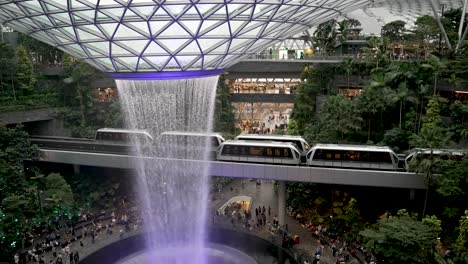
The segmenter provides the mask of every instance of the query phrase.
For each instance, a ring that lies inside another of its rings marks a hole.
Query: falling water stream
[[[158,136],[165,131],[188,131],[211,132],[215,96],[218,77],[199,78],[178,80],[163,80],[141,81],[118,80],[117,84],[127,125],[130,129],[143,129],[149,132],[155,139],[156,143],[149,146],[143,142],[136,142],[140,157],[135,164],[138,173],[137,192],[141,202],[140,208],[143,214],[145,229],[148,233],[146,258],[149,258],[148,263],[167,263],[184,264],[191,263],[198,264],[207,263],[204,249],[205,227],[209,188],[208,183],[208,166],[200,162],[196,163],[192,162],[182,163],[167,159],[153,159],[143,158],[143,155],[167,158],[172,157],[174,153],[184,151],[184,158],[191,159],[206,160],[208,156],[209,144],[208,140],[186,140],[161,144],[157,143]]]

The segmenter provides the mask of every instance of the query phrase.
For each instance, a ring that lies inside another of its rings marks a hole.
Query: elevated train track
[[[188,160],[168,159],[156,157],[139,157],[132,155],[134,149],[130,146],[114,144],[102,144],[89,140],[62,138],[37,137],[30,140],[39,146],[41,152],[40,161],[88,166],[130,169],[134,169],[138,161],[154,163],[157,159],[165,168],[181,169],[189,165],[196,166],[197,164],[210,163],[210,175],[238,178],[250,178],[272,180],[306,182],[329,184],[365,186],[412,189],[427,189],[424,177],[413,173],[394,171],[387,171],[344,169],[298,166],[288,166],[231,162]]]

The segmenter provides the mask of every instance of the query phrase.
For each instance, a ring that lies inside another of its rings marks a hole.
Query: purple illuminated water
[[[188,162],[182,164],[167,160],[147,159],[140,157],[135,165],[138,173],[136,190],[142,203],[140,207],[143,213],[145,230],[153,235],[148,236],[147,245],[152,254],[160,255],[175,248],[180,250],[180,254],[172,254],[164,263],[185,264],[189,263],[200,264],[206,263],[204,244],[208,191],[208,169],[205,164]],[[208,77],[180,80],[164,80],[142,81],[116,80],[123,109],[128,127],[134,129],[144,129],[151,133],[157,142],[157,136],[166,131],[188,131],[211,132],[215,96],[218,77]],[[151,155],[161,157],[172,157],[171,153],[184,151],[184,156],[189,159],[208,159],[209,149],[207,140],[202,140],[185,140],[182,146],[169,143],[165,145],[155,144],[149,147],[140,142],[136,142],[141,156],[142,152],[147,152]]]

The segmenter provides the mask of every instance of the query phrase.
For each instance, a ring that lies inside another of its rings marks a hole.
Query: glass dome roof
[[[18,1],[0,0],[0,22],[18,31],[56,47],[76,57],[84,60],[104,72],[148,72],[214,70],[227,68],[241,59],[277,41],[293,35],[338,15],[349,12],[368,4],[371,0],[235,0],[228,1],[218,0],[39,0]]]

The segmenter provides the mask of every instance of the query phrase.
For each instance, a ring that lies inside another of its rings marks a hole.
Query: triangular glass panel
[[[171,24],[171,22],[167,21],[150,21],[149,23],[151,32],[153,36],[156,36],[158,34]]]
[[[238,17],[247,18],[251,16],[253,8],[251,7],[248,8],[244,11],[234,17]]]
[[[98,4],[98,0],[81,0],[82,3],[87,5],[88,6],[92,8],[96,8],[97,4]]]
[[[200,29],[200,32],[201,34],[205,34],[207,30],[208,30],[213,27],[217,24],[219,24],[223,23],[217,20],[204,20],[202,25]]]
[[[99,3],[99,8],[111,6],[115,6],[117,3],[113,0],[100,0]]]
[[[147,46],[149,42],[148,40],[132,40],[130,41],[118,41],[117,43],[127,49],[134,51],[135,54],[140,55],[144,50]]]
[[[152,55],[165,54],[163,55],[168,54],[168,51],[167,51],[161,47],[156,43],[153,41],[151,41],[151,42],[145,50],[144,53],[145,57],[146,56]]]
[[[181,37],[190,38],[191,36],[189,33],[176,22],[175,22],[171,24],[171,25],[158,35],[159,38],[168,38]]]
[[[186,6],[187,5],[164,5],[164,9],[169,13],[175,18],[177,18],[182,11],[183,11]]]
[[[199,54],[200,52],[200,50],[198,46],[196,41],[191,41],[191,43],[185,47],[178,53],[179,55],[190,54]]]
[[[191,69],[200,69],[202,65],[202,58],[200,55],[200,57],[189,65],[188,64],[186,70]]]
[[[140,19],[140,18],[141,17],[130,9],[128,7],[124,15],[123,21],[127,21],[131,20]]]
[[[130,66],[126,65],[117,59],[115,58],[112,59],[118,71],[130,71],[132,70]]]
[[[138,65],[138,69],[137,69],[138,71],[143,70],[155,69],[155,67],[144,59],[145,58],[141,58]]]
[[[240,11],[245,5],[246,4],[228,4],[227,6],[229,14],[230,14],[230,16]]]
[[[133,70],[136,70],[139,58],[139,57],[132,56],[130,57],[118,57],[119,61],[120,61]]]
[[[86,41],[100,39],[102,38],[99,38],[95,35],[89,33],[81,29],[77,28],[76,30],[78,34],[80,41]]]
[[[217,60],[219,60],[222,55],[204,55],[203,58],[204,58],[203,63],[203,68],[207,67],[208,66],[213,62]]]
[[[263,32],[263,25],[261,25],[259,26],[254,28],[247,31],[248,30],[243,30],[242,33],[239,34],[239,36],[246,37],[257,37],[258,34],[262,32]]]
[[[195,37],[198,32],[199,27],[202,21],[200,20],[179,20],[180,25],[184,27]]]
[[[103,56],[102,54],[92,49],[88,48],[86,48],[87,52],[88,53],[89,53],[91,57],[94,57]]]
[[[197,43],[198,42],[203,54],[207,53],[212,47],[218,45],[220,41],[220,39],[197,39]]]
[[[183,17],[188,16],[193,17],[193,15],[199,15],[198,10],[195,8],[196,7],[192,5],[186,12],[185,10]]]
[[[159,7],[157,11],[156,11],[152,17],[153,20],[162,20],[162,19],[166,20],[171,19],[171,16],[167,14],[167,13],[163,8]]]
[[[174,57],[172,57],[169,62],[165,65],[164,70],[169,69],[181,69],[177,61]]]
[[[86,10],[88,11],[83,11],[75,12],[76,16],[78,16],[87,21],[92,22],[94,23],[95,13],[95,11],[93,10]]]
[[[239,49],[243,48],[251,42],[251,40],[245,39],[241,39],[233,38],[231,41],[231,43],[229,51],[230,52],[238,51]]]
[[[243,28],[244,24],[248,24],[247,23],[243,21],[231,20],[229,22],[231,31],[231,35],[235,35],[237,32]]]
[[[83,45],[89,52],[93,54],[93,56],[98,57],[106,56],[106,57],[110,55],[107,53],[102,52],[104,51],[97,49],[93,44],[95,43],[93,43],[89,45],[87,44],[83,44]]]
[[[175,53],[178,49],[185,45],[188,42],[192,40],[190,39],[160,39],[156,41],[162,44],[167,49],[171,51],[171,53]]]
[[[51,17],[56,20],[71,26],[70,17],[67,13],[57,13],[55,14],[50,14],[50,18]]]
[[[221,68],[223,68],[227,66],[231,66],[229,65],[238,58],[238,55],[229,55],[225,56],[225,57],[220,65]]]
[[[142,38],[143,36],[135,31],[128,27],[123,24],[120,24],[113,38],[116,39],[123,39],[134,38],[138,38],[138,37]]]
[[[203,16],[211,11],[211,9],[215,7],[217,5],[213,4],[208,4],[198,3],[196,6],[196,7],[198,10],[200,15]]]
[[[106,42],[97,42],[82,44],[89,49],[90,48],[94,49],[95,50],[99,51],[105,55],[109,56],[110,55],[109,46],[109,42],[105,41]]]
[[[101,23],[103,24],[98,24],[99,27],[103,29],[101,31],[106,34],[108,38],[111,38],[113,35],[116,29],[119,24],[117,23]]]
[[[63,9],[59,8],[58,7],[51,4],[45,3],[44,4],[46,8],[49,12],[59,11],[63,11]]]
[[[154,65],[158,68],[159,68],[163,67],[166,63],[171,57],[169,56],[144,56],[145,60],[150,62],[150,63]]]
[[[101,30],[101,29],[94,25],[84,25],[79,27],[80,28],[88,32],[89,33],[93,34],[101,38],[106,38],[106,36]]]
[[[224,55],[226,52],[228,47],[229,41],[227,41],[227,42],[217,47],[213,50],[209,51],[210,56],[212,54],[220,54]]]
[[[192,61],[198,57],[199,56],[176,56],[176,58],[179,63],[184,70]]]
[[[130,23],[125,23],[125,25],[143,35],[149,38],[151,37],[149,30],[148,23],[146,22],[128,22]]]
[[[75,0],[76,1],[70,1],[70,2],[72,9],[86,8],[87,6],[83,4],[82,3]]]
[[[230,34],[228,22],[226,22],[206,32],[203,36],[217,36],[225,38],[229,38],[231,36]]]
[[[141,7],[133,6],[134,7],[130,7],[134,12],[139,14],[143,17],[145,18],[149,18],[153,13],[155,11],[156,7],[152,7],[146,6]]]
[[[112,43],[112,54],[110,54],[114,57],[115,56],[124,55],[128,55],[132,54],[131,51],[129,51],[119,46],[115,43]]]
[[[111,17],[115,19],[120,20],[125,10],[125,8],[112,8],[110,9],[99,9],[99,11],[109,17]]]

